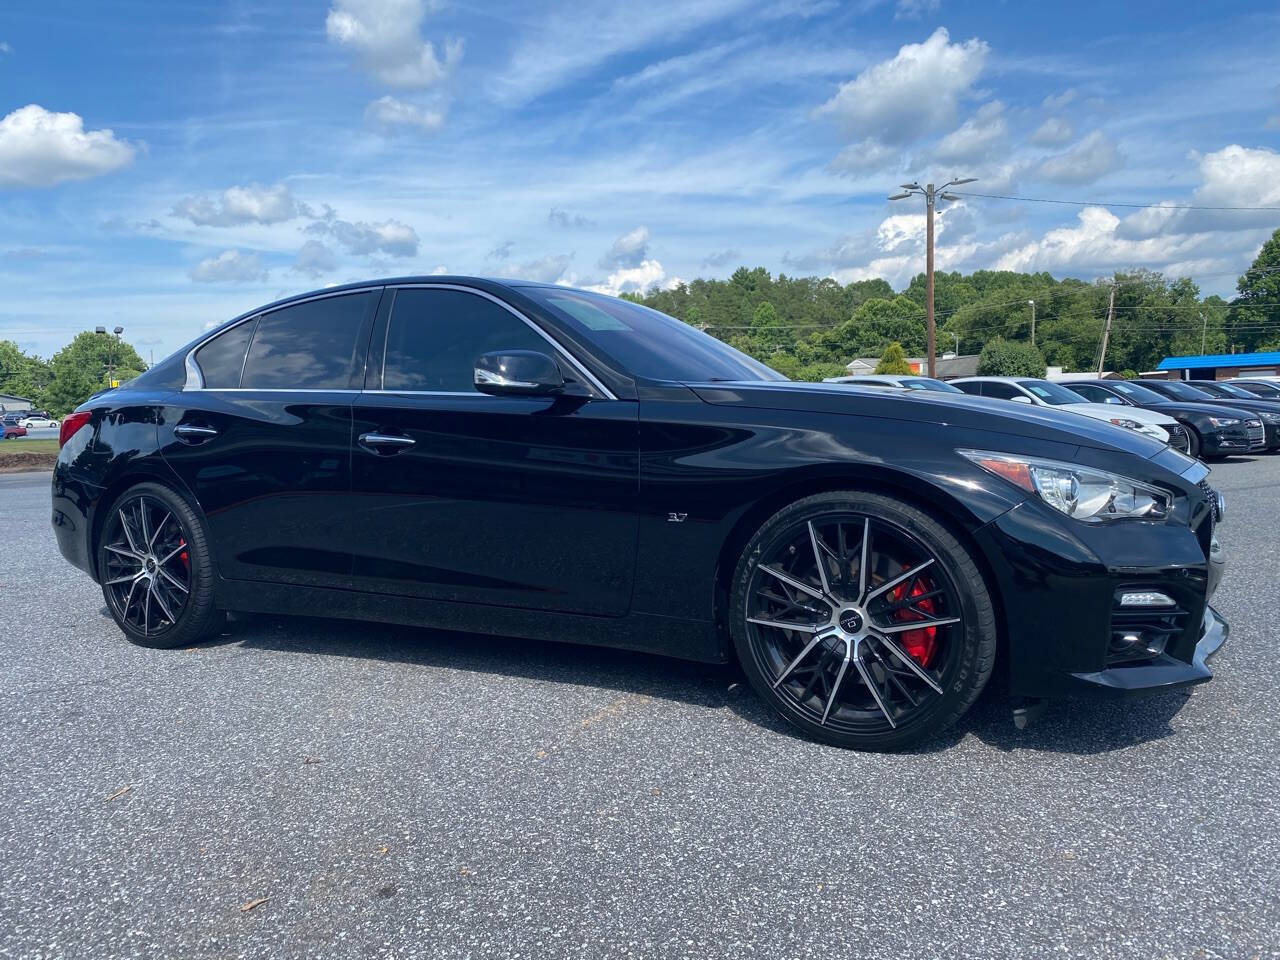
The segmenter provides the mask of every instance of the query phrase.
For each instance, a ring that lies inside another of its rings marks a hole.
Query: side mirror
[[[1024,395],[1016,395],[1010,398],[1011,401],[1017,403],[1032,404],[1033,402],[1030,398]]]
[[[483,354],[475,361],[473,379],[476,390],[483,393],[494,395],[550,396],[561,392],[565,384],[563,374],[554,359],[546,354],[535,351],[521,350],[510,350]]]

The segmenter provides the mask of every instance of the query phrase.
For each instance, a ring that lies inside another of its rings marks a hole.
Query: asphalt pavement
[[[1280,604],[1280,455],[1215,465],[1212,481],[1227,493],[1228,516],[1220,531],[1232,563],[1216,602],[1233,627],[1209,685],[1122,704],[1056,703],[1027,731],[1014,729],[1005,704],[988,698],[952,732],[910,755],[863,755],[810,743],[773,719],[731,671],[622,652],[356,623],[263,617],[235,620],[220,640],[189,650],[152,651],[127,644],[106,614],[98,588],[57,554],[49,526],[48,474],[0,477],[0,957],[422,957],[1225,958],[1280,957],[1280,696],[1276,612]]]

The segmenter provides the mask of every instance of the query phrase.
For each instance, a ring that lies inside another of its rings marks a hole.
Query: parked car
[[[1060,384],[1037,378],[995,377],[972,377],[951,381],[952,385],[969,394],[1043,407],[1052,407],[1104,421],[1142,433],[1156,440],[1173,445],[1182,452],[1187,452],[1187,439],[1181,432],[1171,430],[1177,421],[1165,414],[1146,410],[1130,409],[1118,411],[1112,406],[1087,402]]]
[[[15,439],[27,436],[27,429],[16,422],[11,422],[6,419],[1,424],[3,431],[3,440]]]
[[[1253,451],[1277,448],[1280,444],[1280,404],[1261,400],[1255,397],[1240,397],[1216,388],[1210,382],[1195,382],[1160,380],[1143,380],[1143,385],[1167,397],[1193,402],[1247,411],[1252,419],[1246,423],[1251,439],[1254,443]],[[1261,446],[1255,445],[1261,439]]]
[[[276,302],[229,321],[131,381],[66,416],[52,486],[53,529],[62,554],[100,583],[108,610],[128,639],[150,647],[183,647],[217,632],[227,609],[326,615],[631,648],[700,661],[737,661],[764,702],[809,736],[846,747],[894,750],[930,737],[968,711],[1000,661],[1011,692],[1020,697],[1124,695],[1200,683],[1229,628],[1208,604],[1223,570],[1214,534],[1220,502],[1203,465],[1140,433],[1039,405],[1016,408],[949,393],[796,383],[681,321],[622,299],[552,285],[426,277],[345,286]]]
[[[1216,404],[1175,401],[1147,387],[1146,381],[1100,380],[1073,381],[1064,385],[1090,402],[1135,406],[1167,414],[1178,420],[1178,429],[1185,431],[1188,441],[1188,454],[1194,457],[1210,459],[1262,450],[1266,440],[1259,441],[1249,435],[1250,425],[1261,426],[1260,422],[1252,412]]]
[[[823,382],[894,389],[925,390],[944,393],[959,393],[963,392],[944,381],[926,376],[914,375],[871,374],[843,376],[825,379]]]
[[[58,427],[58,421],[52,419],[44,416],[27,416],[20,421],[20,425],[28,429],[45,429]]]
[[[1262,399],[1275,400],[1280,400],[1280,384],[1270,380],[1246,378],[1237,378],[1225,382],[1231,385],[1241,388]]]

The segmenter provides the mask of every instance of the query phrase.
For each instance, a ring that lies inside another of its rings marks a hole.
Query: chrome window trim
[[[326,298],[380,292],[385,288],[385,284],[366,287],[333,291],[325,291],[282,303],[269,310],[258,310],[236,322],[211,332],[196,343],[188,350],[185,360],[186,381],[182,390],[252,390],[255,388],[205,388],[203,376],[195,360],[195,353],[212,339],[234,328],[272,313],[298,305]],[[263,388],[260,392],[361,392],[347,389],[329,389],[307,388],[298,391],[280,388]],[[245,359],[242,363],[242,377],[248,354],[252,342],[246,349]]]
[[[556,341],[534,321],[501,299],[485,291],[459,284],[418,282],[388,285],[386,289],[396,291],[404,289],[437,289],[454,290],[482,297],[498,305],[523,322],[549,344],[555,356],[563,356],[584,380],[604,398],[612,400],[618,399],[578,358]],[[454,392],[379,390],[369,392],[448,395]],[[385,384],[385,360],[386,352],[384,343],[382,354],[383,367],[380,371],[379,382]],[[392,311],[388,317],[386,331],[389,336],[391,323],[394,319],[394,303]]]

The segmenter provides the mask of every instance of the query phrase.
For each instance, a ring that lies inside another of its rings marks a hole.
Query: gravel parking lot
[[[255,618],[234,621],[220,641],[185,651],[151,651],[128,645],[107,616],[97,587],[60,559],[48,525],[48,475],[0,475],[0,536],[5,602],[0,612],[0,957],[606,957],[1280,957],[1280,740],[1276,611],[1280,597],[1280,455],[1215,465],[1212,480],[1229,498],[1222,536],[1233,562],[1216,603],[1234,628],[1210,686],[1123,704],[1057,703],[1028,731],[1015,731],[1005,704],[989,699],[947,737],[907,756],[862,755],[811,744],[775,722],[730,671],[617,652],[322,620]]]

